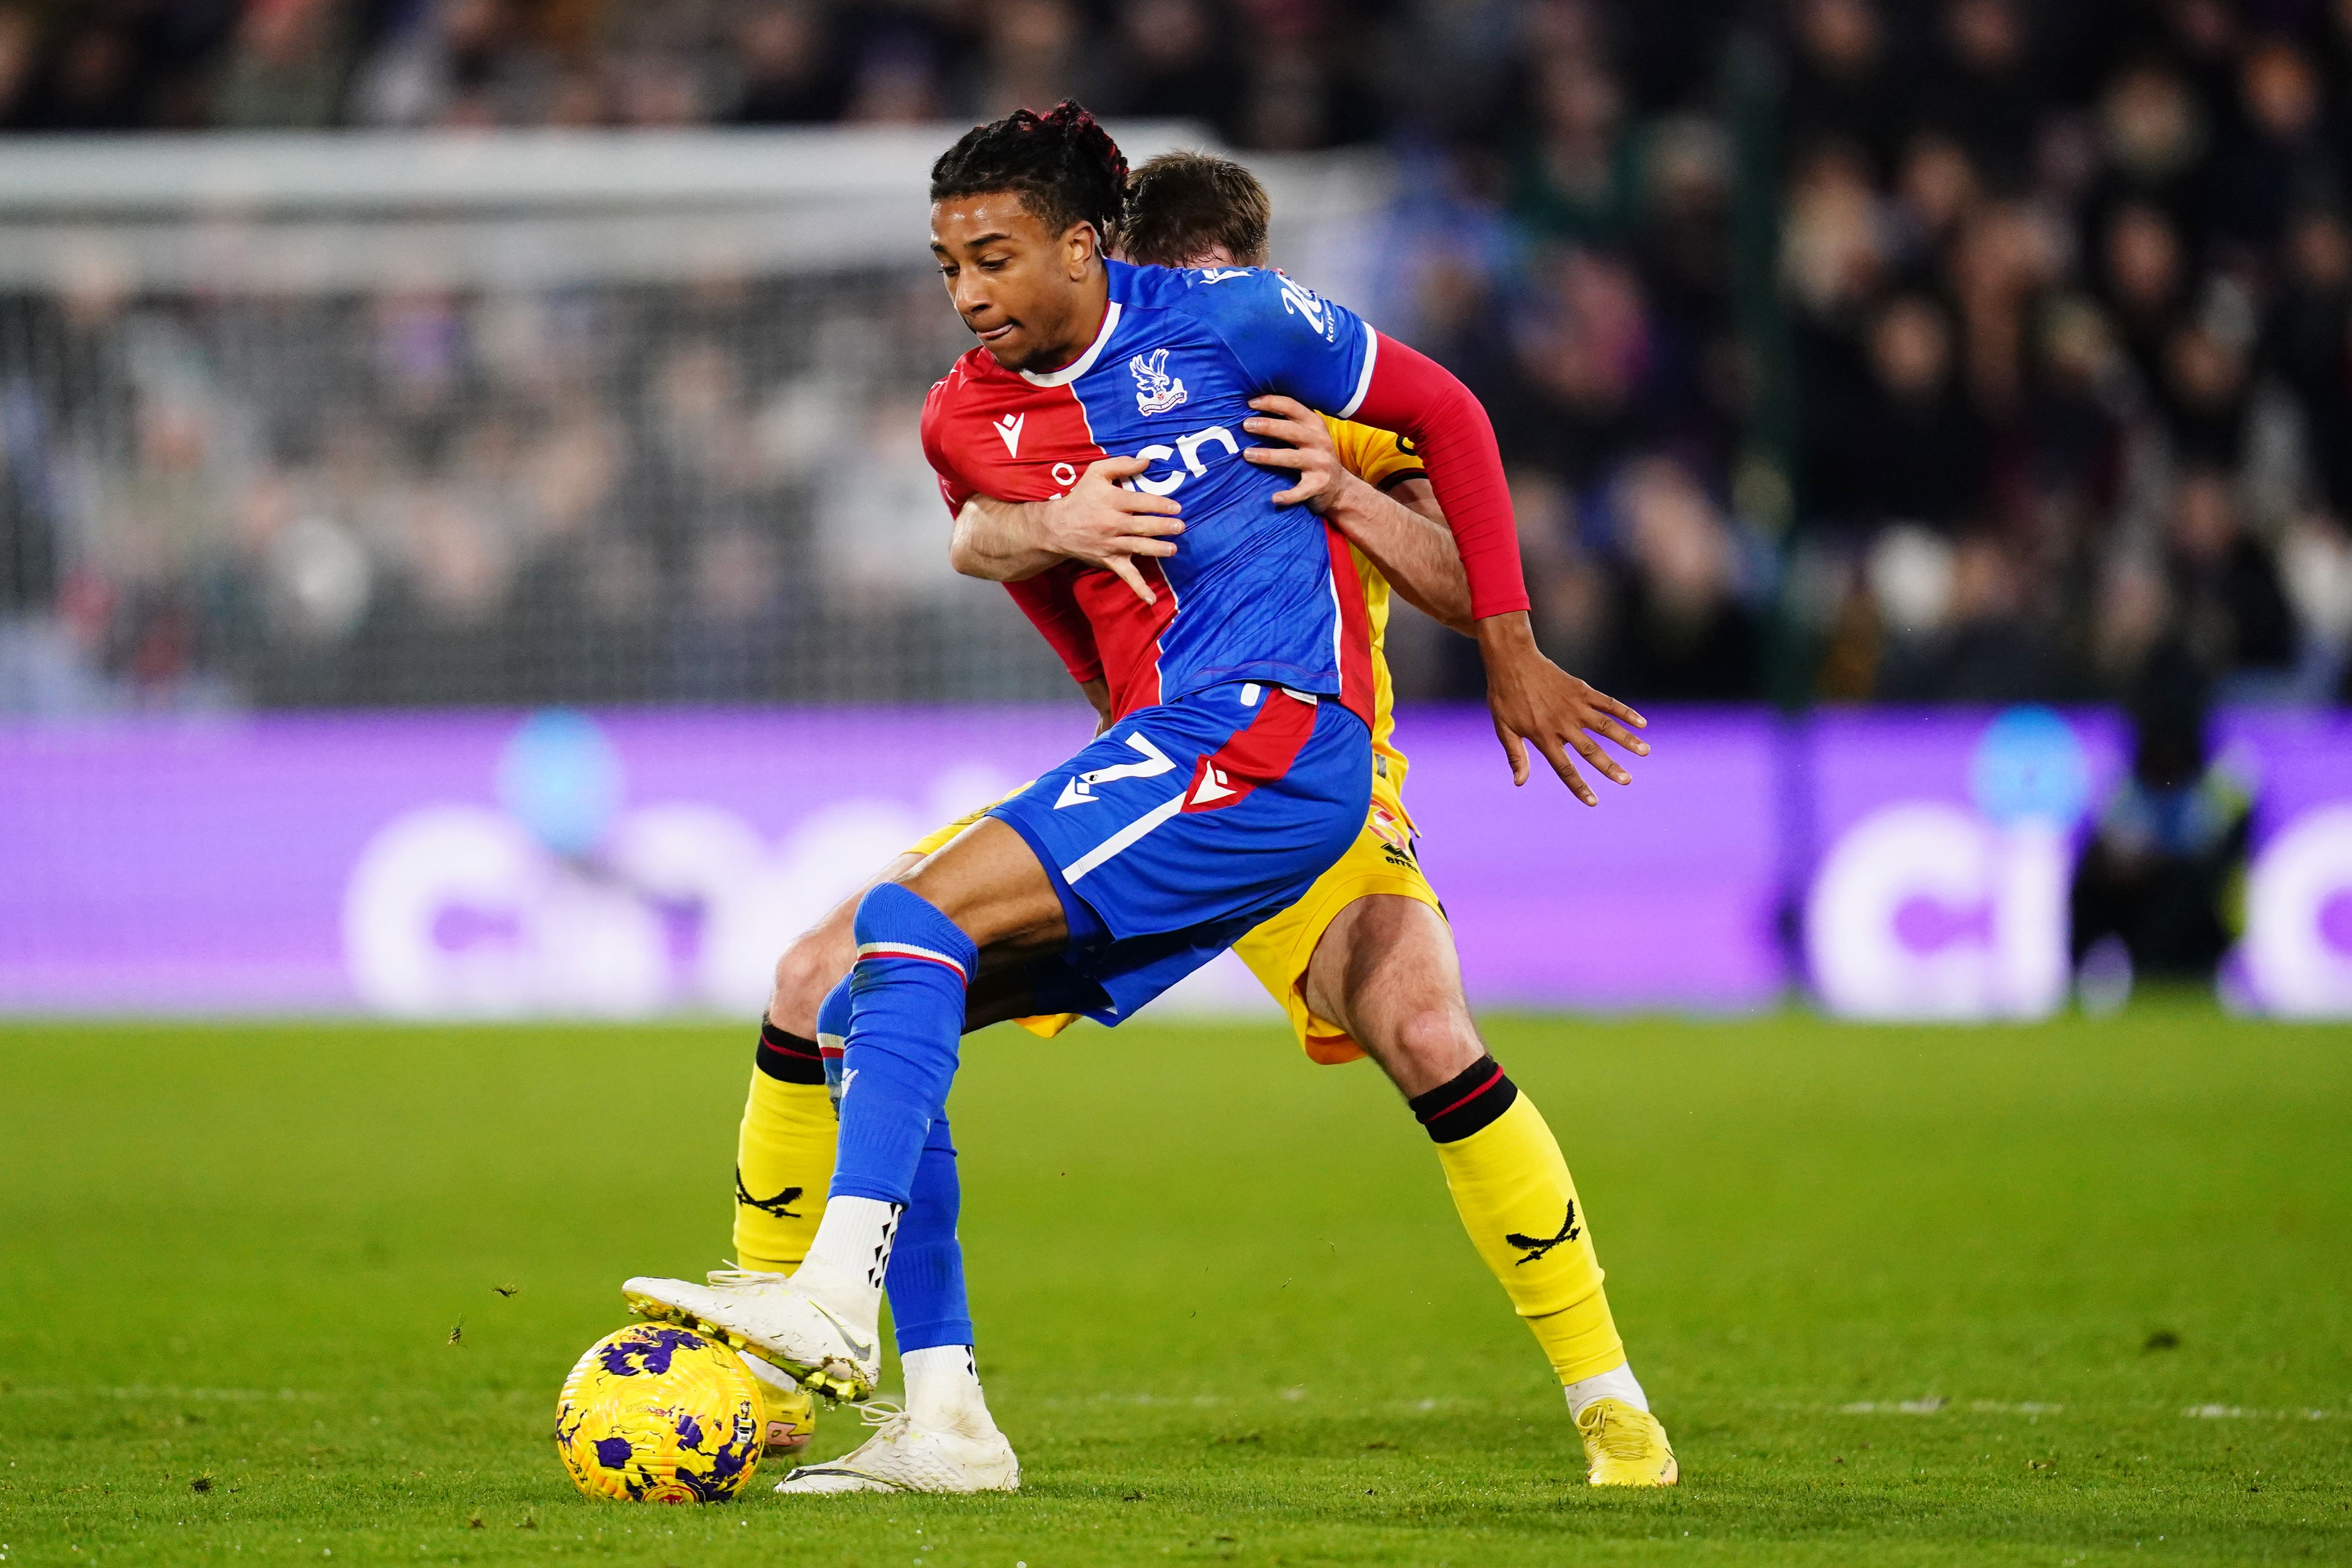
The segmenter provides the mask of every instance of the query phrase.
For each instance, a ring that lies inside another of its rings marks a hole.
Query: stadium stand
[[[960,5],[598,5],[595,0],[121,0],[0,6],[0,123],[13,134],[288,129],[467,132],[957,122],[1073,92],[1110,114],[1181,119],[1252,156],[1373,149],[1394,173],[1380,212],[1360,226],[1366,308],[1460,373],[1493,409],[1515,475],[1544,639],[1578,669],[1636,700],[2084,700],[2133,697],[2156,669],[2242,703],[2342,701],[2352,617],[2352,232],[2345,219],[2352,5],[2170,0],[1717,3],[976,0]],[[883,450],[956,339],[915,265],[564,285],[213,293],[85,270],[0,300],[0,704],[17,709],[1042,694],[1053,682],[958,585],[896,582],[895,502],[832,492],[810,453],[871,439],[877,484],[919,488],[919,463]],[[1475,662],[1424,626],[1405,626],[1399,672],[1414,696],[1461,694]]]

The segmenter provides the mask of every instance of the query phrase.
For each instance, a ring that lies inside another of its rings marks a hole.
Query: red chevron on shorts
[[[1214,753],[1199,760],[1181,809],[1187,814],[1219,810],[1242,801],[1258,785],[1283,778],[1313,732],[1317,717],[1315,702],[1295,697],[1277,688],[1265,688],[1258,712],[1249,725],[1231,735]]]

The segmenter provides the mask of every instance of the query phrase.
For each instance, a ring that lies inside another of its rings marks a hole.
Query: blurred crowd
[[[1056,694],[1066,678],[993,585],[956,577],[943,559],[944,516],[918,439],[922,392],[965,337],[921,272],[877,276],[485,293],[415,289],[366,297],[236,297],[159,301],[91,287],[55,299],[0,300],[0,354],[12,371],[0,406],[0,577],[19,616],[0,615],[0,710],[194,706],[969,698]]]
[[[1076,96],[1107,115],[1202,120],[1234,144],[1267,150],[1312,148],[1378,137],[1416,113],[1415,99],[1450,103],[1453,82],[1429,79],[1429,65],[1507,52],[1518,24],[1517,5],[1335,4],[1333,0],[16,0],[0,9],[0,125],[30,131],[396,127],[777,125],[838,121],[908,123],[989,118],[1013,106]]]
[[[715,0],[617,6],[596,0],[23,0],[0,6],[0,124],[22,132],[142,128],[625,126],[965,121],[1074,94],[1106,114],[1196,120],[1241,153],[1383,147],[1399,178],[1373,226],[1370,314],[1454,368],[1493,412],[1514,482],[1540,637],[1565,663],[1633,700],[2127,700],[2146,711],[2351,700],[2352,564],[2352,0]],[[301,303],[72,296],[0,300],[0,623],[48,609],[49,652],[11,656],[0,625],[0,707],[37,688],[274,702],[957,695],[1051,679],[1049,664],[968,657],[1003,606],[902,571],[938,532],[912,431],[920,389],[962,344],[920,270],[855,285],[755,280],[528,298],[413,293]],[[1400,689],[1417,697],[1475,692],[1475,657],[1424,628],[1400,628]],[[809,458],[850,441],[872,447],[854,489]],[[850,645],[872,647],[863,685],[832,672]]]
[[[1805,531],[1788,595],[1818,641],[1821,695],[1982,698],[2083,694],[2180,702],[2183,680],[2244,700],[2318,700],[2332,695],[2352,604],[2343,524],[2352,507],[2352,230],[2347,227],[2352,100],[2352,5],[2126,0],[2053,7],[1966,0],[1901,13],[1860,0],[1800,0],[1789,37],[1782,261],[1801,427],[1795,476]]]

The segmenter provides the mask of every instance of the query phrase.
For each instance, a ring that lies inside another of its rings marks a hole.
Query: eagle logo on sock
[[[736,1173],[736,1194],[739,1205],[769,1214],[776,1218],[797,1219],[803,1216],[791,1210],[788,1205],[801,1198],[805,1189],[800,1186],[788,1186],[771,1198],[762,1199],[753,1196],[745,1186],[739,1167]]]
[[[1576,1239],[1580,1233],[1576,1221],[1576,1203],[1571,1199],[1568,1204],[1563,1224],[1559,1232],[1549,1238],[1540,1238],[1518,1233],[1507,1233],[1503,1239],[1512,1247],[1527,1249],[1525,1255],[1515,1261],[1515,1267],[1540,1259],[1559,1246]]]

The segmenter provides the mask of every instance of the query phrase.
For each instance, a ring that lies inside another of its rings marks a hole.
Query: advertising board
[[[146,719],[0,731],[0,1001],[7,1012],[373,1012],[408,1016],[639,1016],[682,1011],[756,1015],[781,947],[921,833],[1010,789],[1081,744],[1091,726],[1071,708],[648,710]],[[1765,1008],[1801,984],[1830,1011],[1866,1018],[1958,1019],[2041,1016],[2068,999],[2067,885],[2075,849],[2129,762],[2126,726],[2105,712],[1829,711],[1796,721],[1754,710],[1671,710],[1652,715],[1654,754],[1589,811],[1542,773],[1516,790],[1483,711],[1433,708],[1402,718],[1419,850],[1454,925],[1470,994],[1480,1005],[1729,1011]],[[2225,994],[2242,1006],[2298,1016],[2352,1016],[2352,719],[2252,712],[2221,720],[2216,746],[2256,799],[2243,941],[2224,972]],[[1164,1007],[1266,1012],[1266,1002],[1230,956],[1166,999]]]

